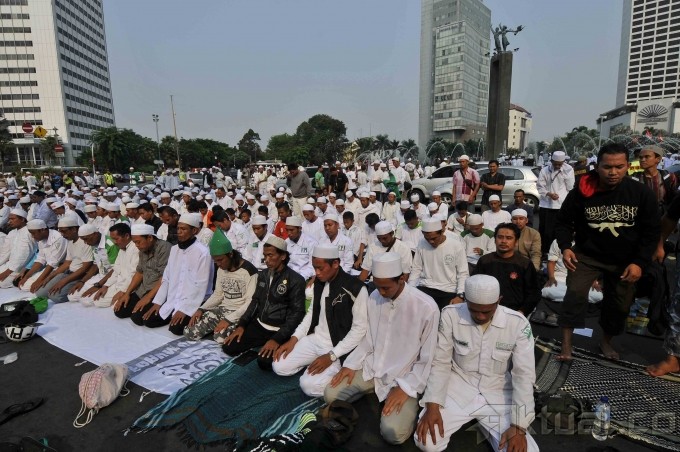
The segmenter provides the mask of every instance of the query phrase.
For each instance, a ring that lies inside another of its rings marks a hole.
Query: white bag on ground
[[[128,376],[128,367],[123,364],[119,364],[105,363],[96,369],[86,373],[82,376],[79,386],[79,394],[82,400],[82,405],[81,409],[73,423],[74,427],[79,428],[83,427],[92,421],[93,417],[100,409],[109,405],[120,395],[125,396],[129,394],[129,390],[125,387]],[[83,423],[78,420],[87,413],[87,417]]]

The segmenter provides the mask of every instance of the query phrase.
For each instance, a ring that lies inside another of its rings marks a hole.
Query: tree
[[[417,148],[417,145],[415,140],[413,139],[407,139],[401,141],[400,145],[408,150],[408,149],[415,148],[413,147]]]
[[[391,142],[387,134],[378,134],[374,140],[373,149],[376,150],[380,150],[391,149]]]
[[[10,123],[4,116],[0,116],[0,156],[2,169],[4,172],[4,164],[7,154],[11,148],[12,144],[12,137],[9,131],[9,127]]]
[[[400,145],[400,141],[398,140],[390,140],[389,148],[392,149],[397,149]]]
[[[318,114],[311,117],[299,125],[296,132],[297,143],[308,151],[309,162],[316,164],[320,164],[324,162],[331,162],[342,159],[348,141],[346,137],[346,126],[343,122],[328,115],[322,114]]]
[[[260,140],[259,134],[255,132],[250,128],[243,136],[241,140],[237,144],[238,149],[246,154],[251,157],[253,161],[257,161],[262,155],[261,146],[256,142]]]
[[[132,164],[139,169],[153,168],[152,160],[156,158],[158,150],[155,142],[149,138],[143,137],[130,129],[119,129],[115,127],[108,127],[93,132],[91,136],[91,143],[95,145],[94,154],[96,162],[103,167],[115,171],[126,171]]]
[[[40,140],[39,148],[42,155],[45,160],[49,166],[51,166],[56,156],[55,148],[59,143],[56,137],[52,136],[47,136]]]
[[[299,144],[298,139],[295,135],[290,135],[286,133],[283,134],[271,136],[266,149],[266,155],[271,159],[277,159],[287,163],[288,162],[306,163],[309,159],[308,150],[303,146]]]

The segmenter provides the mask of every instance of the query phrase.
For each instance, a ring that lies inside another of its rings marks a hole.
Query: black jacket
[[[270,269],[263,270],[258,273],[257,286],[251,302],[237,325],[246,328],[249,323],[259,319],[262,323],[280,328],[271,338],[281,345],[290,338],[305,315],[305,291],[306,285],[303,277],[288,267],[284,267],[282,271],[274,274],[270,284]]]

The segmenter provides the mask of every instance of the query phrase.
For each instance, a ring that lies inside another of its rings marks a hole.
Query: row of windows
[[[79,45],[98,57],[104,61],[106,61],[106,57],[104,54],[100,53],[76,37],[60,27],[57,27],[59,33],[75,42]]]
[[[1,110],[5,113],[37,113],[41,112],[41,108],[39,107],[6,107]]]
[[[27,0],[0,0],[0,6],[27,6],[28,4]]]
[[[90,79],[67,68],[62,67],[62,72],[81,81],[97,88],[110,94],[110,89],[107,87]],[[0,72],[1,74],[1,67]]]
[[[56,15],[57,19],[62,23],[67,25],[73,30],[78,32],[80,36],[83,36],[102,50],[105,50],[105,48],[101,42],[90,35],[89,33],[82,30],[67,18],[63,17],[57,12]],[[100,37],[103,41],[104,36],[87,23],[77,16],[73,18],[79,22],[82,26],[86,28],[93,34]]]
[[[92,6],[86,1],[81,2],[81,1],[76,2],[72,0],[64,0],[80,12],[85,15],[96,24],[102,28],[103,28],[103,24],[97,21],[97,19],[79,6],[80,4],[84,4],[96,15],[100,18],[102,18],[101,12]]]
[[[31,33],[31,28],[29,27],[0,27],[0,33]]]
[[[15,121],[17,120],[10,120],[8,121],[10,126],[21,126],[25,123],[29,123],[35,126],[36,125],[43,125],[43,121],[41,120],[30,120],[26,119],[28,120]]]
[[[0,41],[0,47],[30,47],[34,46],[32,41]]]
[[[3,80],[1,81],[0,82],[0,87],[10,87],[29,86],[38,86],[38,85],[37,81],[9,81]]]
[[[65,0],[69,4],[81,14],[86,17],[100,30],[104,29],[104,25],[99,21],[92,15],[79,6],[77,3],[72,0]],[[59,0],[55,0],[54,4],[72,17],[76,17],[74,13],[68,8],[60,3]]]
[[[68,120],[69,125],[80,127],[92,130],[99,130],[103,128],[102,126],[98,126],[77,120],[69,119]]]
[[[0,74],[19,74],[32,73],[36,73],[36,68],[28,67],[22,67],[14,68],[0,67]]]
[[[0,14],[0,19],[7,20],[17,19],[18,20],[25,20],[29,19],[29,14],[20,13],[16,13],[8,14],[2,13],[4,14]]]
[[[78,61],[74,60],[69,57],[65,55],[60,53],[61,59],[90,74],[108,83],[109,79],[88,67],[84,65]]]
[[[113,114],[112,109],[103,106],[86,100],[70,94],[66,93],[65,96],[66,99],[75,102],[85,105],[98,110]]]
[[[82,110],[72,107],[67,107],[67,111],[71,113],[77,114],[83,116],[92,118],[100,121],[113,124],[113,120],[110,118],[102,116]]]
[[[39,94],[4,94],[0,95],[0,100],[12,100],[39,99]]]
[[[34,55],[32,54],[0,54],[0,60],[34,60]]]
[[[77,138],[87,140],[88,140],[92,137],[88,134],[84,134],[75,132],[71,132],[70,135],[71,138]]]
[[[107,67],[104,65],[91,58],[85,54],[76,49],[60,40],[59,42],[59,46],[75,54],[105,72],[107,72]]]
[[[89,95],[105,102],[110,103],[112,102],[110,98],[101,95],[85,88],[80,87],[80,86],[68,81],[64,81],[64,85],[72,89]]]

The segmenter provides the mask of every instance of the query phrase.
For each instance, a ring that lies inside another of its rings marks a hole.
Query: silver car
[[[455,171],[460,167],[457,163],[453,165],[449,165],[436,169],[430,176],[416,179],[411,182],[412,185],[410,193],[413,194],[418,194],[422,202],[426,202],[431,197],[431,193],[436,190],[441,186],[452,182],[452,178]],[[449,188],[449,193],[451,192],[451,188]]]
[[[525,190],[525,202],[533,207],[535,212],[538,210],[539,196],[537,189],[537,179],[541,168],[537,167],[521,166],[522,167],[502,166],[498,170],[507,177],[501,198],[502,205],[506,206],[514,202],[514,192],[519,189]],[[442,201],[450,205],[452,204],[452,179],[453,173],[451,173],[451,178],[432,190],[441,191]],[[474,205],[479,208],[481,204],[483,190],[479,190]],[[482,169],[477,169],[480,177],[489,172],[487,167]]]

